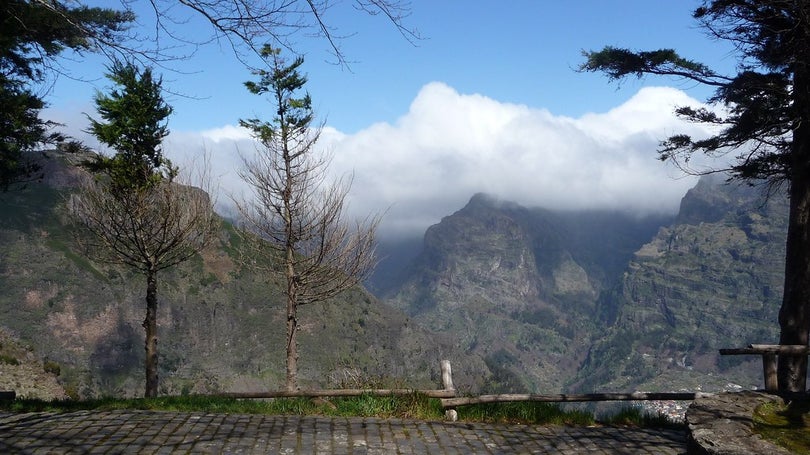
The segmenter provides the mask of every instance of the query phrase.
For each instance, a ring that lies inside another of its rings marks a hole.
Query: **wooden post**
[[[765,391],[778,391],[777,366],[777,354],[763,354],[762,356],[765,387]]]
[[[442,381],[444,390],[456,390],[453,383],[452,376],[451,365],[449,360],[441,360],[441,369]]]
[[[451,365],[449,360],[441,360],[441,372],[443,387],[446,390],[455,392],[455,387],[453,383]],[[458,417],[457,411],[454,407],[450,407],[445,410],[445,419],[449,421],[453,422],[457,421]]]

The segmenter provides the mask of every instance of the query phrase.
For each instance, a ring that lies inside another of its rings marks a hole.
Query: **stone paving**
[[[604,427],[581,427],[502,425],[457,422],[453,423],[371,418],[338,418],[311,416],[277,416],[144,411],[82,411],[62,414],[44,413],[0,414],[0,453],[5,454],[348,454],[562,454],[682,454],[686,452],[687,430]]]

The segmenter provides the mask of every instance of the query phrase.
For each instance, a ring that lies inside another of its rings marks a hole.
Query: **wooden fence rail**
[[[453,383],[451,366],[449,360],[442,360],[441,365],[441,373],[443,389],[433,390],[393,389],[346,389],[259,392],[253,393],[248,392],[226,393],[218,395],[227,397],[247,399],[279,398],[292,397],[331,397],[372,395],[377,396],[406,395],[417,393],[433,398],[439,398],[447,420],[456,421],[457,417],[456,407],[475,404],[488,403],[528,401],[541,402],[583,402],[606,401],[657,401],[680,400],[689,401],[713,395],[709,393],[693,392],[611,393],[573,394],[506,394],[459,397]]]
[[[746,348],[739,348],[719,349],[720,355],[761,355],[763,364],[763,372],[766,391],[773,392],[778,391],[777,360],[777,356],[803,356],[810,355],[810,348],[806,345],[781,345],[759,344],[751,344]]]
[[[634,393],[603,393],[581,394],[505,394],[447,398],[441,400],[443,407],[448,408],[472,404],[525,401],[544,402],[582,402],[605,401],[657,401],[680,400],[689,401],[713,395],[709,393],[693,392],[664,392],[648,393],[636,392]]]
[[[453,421],[457,419],[456,407],[475,404],[488,403],[530,401],[539,402],[583,402],[606,401],[656,401],[681,400],[688,401],[713,395],[711,393],[691,392],[656,392],[569,394],[505,394],[459,397],[453,383],[451,367],[449,360],[442,360],[441,365],[441,374],[443,389],[429,390],[403,389],[342,389],[252,392],[237,392],[217,394],[216,396],[244,399],[264,399],[300,397],[305,398],[372,395],[376,396],[407,395],[416,393],[441,400],[441,404],[445,411],[446,418]],[[764,349],[769,356],[774,351],[778,353],[805,354],[809,351],[807,347],[798,348],[785,346],[778,347],[754,345],[748,348],[733,350],[723,350],[722,354],[762,354]],[[0,391],[0,400],[15,400],[16,394],[12,391]]]
[[[425,395],[432,398],[451,398],[456,396],[455,390],[426,390],[404,389],[328,389],[326,390],[314,390],[284,391],[258,392],[254,393],[250,392],[223,393],[217,395],[231,398],[248,399],[290,398],[303,397],[307,398],[324,397],[339,397],[369,395],[380,396],[403,395],[408,395],[416,393]]]

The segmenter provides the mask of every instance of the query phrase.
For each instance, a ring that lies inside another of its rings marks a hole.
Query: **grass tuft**
[[[595,424],[595,419],[592,413],[578,410],[566,411],[556,404],[541,402],[509,402],[505,403],[487,403],[465,406],[458,408],[459,420],[493,423],[547,424],[556,425],[587,426]]]
[[[20,361],[15,357],[9,355],[1,354],[0,355],[0,363],[4,364],[13,365],[20,365]]]
[[[760,435],[764,439],[787,449],[793,454],[810,455],[810,400],[797,400],[789,403],[772,402],[761,405],[754,412],[753,418],[754,424],[754,432]]]
[[[683,423],[673,421],[665,415],[661,414],[655,414],[645,411],[637,406],[628,406],[621,409],[614,414],[604,416],[599,419],[601,423],[608,425],[656,428],[681,427]]]

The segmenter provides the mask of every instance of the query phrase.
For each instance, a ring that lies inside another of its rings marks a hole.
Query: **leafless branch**
[[[70,212],[81,227],[92,235],[88,236],[80,235],[78,239],[86,251],[94,258],[103,262],[123,264],[134,268],[142,272],[165,269],[185,261],[206,247],[214,239],[219,226],[219,222],[208,194],[198,188],[169,182],[162,183],[148,190],[134,191],[124,194],[112,192],[103,180],[97,180],[87,176],[77,193],[72,196],[69,204]]]

